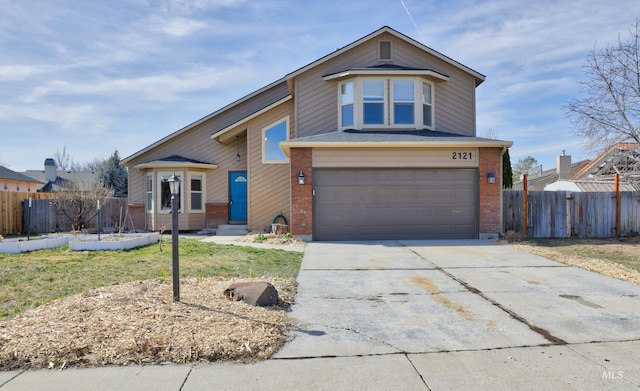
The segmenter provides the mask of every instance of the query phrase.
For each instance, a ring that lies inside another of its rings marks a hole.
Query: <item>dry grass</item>
[[[281,306],[265,308],[252,306],[242,302],[233,302],[223,298],[223,292],[231,283],[250,280],[246,279],[232,280],[215,277],[183,279],[181,283],[181,302],[172,301],[172,283],[159,279],[119,284],[90,290],[84,293],[48,303],[0,323],[0,370],[24,368],[62,368],[74,366],[121,365],[153,363],[170,363],[228,361],[254,361],[268,358],[286,342],[286,331],[289,323],[284,312],[293,299],[287,292],[294,292],[293,280],[277,279],[260,279],[272,283],[279,291]]]
[[[517,249],[541,256],[572,266],[578,267],[629,282],[640,284],[640,237],[631,237],[627,238],[579,239],[528,239],[522,242],[509,244]]]

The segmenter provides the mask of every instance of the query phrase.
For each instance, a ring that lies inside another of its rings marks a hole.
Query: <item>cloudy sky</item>
[[[515,141],[510,153],[513,163],[530,154],[545,168],[554,168],[556,156],[564,149],[576,161],[590,157],[575,135],[561,107],[570,99],[578,96],[577,81],[582,79],[586,56],[593,48],[615,43],[619,35],[625,39],[640,13],[639,0],[534,0],[353,0],[163,0],[0,0],[0,161],[15,171],[41,168],[45,159],[65,147],[68,155],[80,163],[110,156],[116,148],[122,158],[311,62],[386,25],[401,32],[487,76],[486,81],[477,88],[477,133],[481,136],[490,131],[498,138]]]

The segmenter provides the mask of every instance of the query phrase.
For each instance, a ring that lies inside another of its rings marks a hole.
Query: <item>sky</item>
[[[545,170],[555,167],[556,158],[564,149],[574,162],[592,157],[576,134],[562,107],[572,99],[581,98],[577,83],[585,78],[584,68],[589,52],[628,37],[629,30],[640,15],[639,0],[535,0],[365,0],[163,0],[0,0],[0,162],[16,172],[43,168],[44,160],[63,150],[76,164],[108,158],[116,150],[123,159],[181,128],[327,54],[386,25],[485,75],[487,80],[476,89],[477,134],[515,142],[510,150],[511,163],[532,155]]]

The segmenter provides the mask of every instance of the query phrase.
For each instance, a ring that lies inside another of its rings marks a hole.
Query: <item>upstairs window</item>
[[[280,147],[280,142],[288,140],[288,117],[267,127],[263,128],[263,163],[287,163],[287,158],[286,156]]]
[[[363,122],[366,125],[383,125],[385,122],[385,112],[384,108],[385,104],[385,91],[384,80],[362,80]]]
[[[350,127],[354,125],[354,81],[342,83],[340,87],[341,91],[340,95],[341,115],[341,121],[342,127]]]
[[[377,78],[361,77],[339,83],[340,100],[339,121],[341,129],[353,128],[358,129],[374,129],[387,128],[410,129],[434,129],[433,84],[419,77]]]

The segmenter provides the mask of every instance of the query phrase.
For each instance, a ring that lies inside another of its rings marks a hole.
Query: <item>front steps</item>
[[[219,225],[216,231],[216,236],[243,236],[248,234],[248,228],[246,224],[244,225],[229,224]]]

